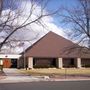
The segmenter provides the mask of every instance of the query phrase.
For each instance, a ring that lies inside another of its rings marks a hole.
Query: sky
[[[29,39],[31,39],[31,41],[34,37],[35,39],[36,34],[39,33],[39,37],[34,40],[33,41],[29,43],[25,43],[25,48],[26,48],[31,45],[29,44],[32,43],[39,39],[40,38],[47,33],[47,32],[52,31],[58,34],[59,35],[63,36],[63,37],[67,38],[66,34],[64,32],[65,27],[62,27],[61,22],[60,24],[59,19],[60,19],[62,18],[58,18],[55,14],[54,16],[49,16],[42,19],[42,21],[46,24],[48,29],[45,29],[38,25],[34,24],[31,25],[27,27],[27,32],[21,31],[17,32],[16,31],[14,35],[16,38],[20,38],[27,39],[29,38],[26,37],[30,37]],[[12,8],[11,6],[11,4],[10,6],[12,0],[5,0],[4,0],[5,2],[3,3],[4,7],[3,10],[3,14],[7,12],[8,13],[10,9],[13,13],[14,13],[16,9],[20,9],[24,8],[24,11],[22,15],[24,15],[24,17],[20,17],[18,21],[19,21],[19,25],[20,24],[27,18],[29,11],[28,7],[29,9],[30,7],[30,1],[32,0],[13,0],[14,1],[16,2],[12,4]],[[49,1],[46,8],[45,7],[44,13],[48,13],[46,12],[52,13],[50,12],[55,11],[59,8],[63,6],[67,7],[72,8],[72,6],[76,5],[77,3],[76,1],[78,0],[46,0]],[[39,3],[36,10],[35,11],[32,16],[32,19],[36,18],[35,14],[39,15],[40,10],[41,6],[41,3],[38,2],[41,0],[35,0],[37,4],[38,3]],[[19,36],[21,37],[17,37],[17,34],[20,32],[22,35],[18,35]],[[18,49],[18,52],[22,50],[20,48],[15,49],[17,50]],[[32,31],[31,33],[29,29],[33,29],[34,33]],[[0,32],[0,36],[1,34],[3,35],[5,34],[1,33]]]
[[[70,7],[74,5],[75,5],[76,1],[77,0],[50,0],[50,2],[48,4],[48,8],[52,9],[56,9],[61,6],[66,6]]]
[[[59,8],[64,7],[68,8],[66,7],[71,8],[77,5],[77,0],[50,0],[50,3],[49,1],[47,9],[48,11],[57,10]],[[59,25],[62,23],[58,22],[60,18],[56,17],[58,16],[53,16],[54,20],[54,22],[57,26],[61,26]]]
[[[46,9],[46,11],[50,12],[54,11],[63,6],[71,8],[77,4],[77,0],[45,0],[49,2],[48,3],[45,9]],[[5,0],[4,1],[3,5],[4,3],[4,9],[6,10],[10,8],[11,7],[11,3],[9,2],[14,1],[16,2],[12,4],[12,8],[10,9],[14,10],[18,8],[19,8],[19,7],[22,3],[22,1],[25,3],[25,1],[31,2],[30,1],[32,0]],[[60,26],[59,20],[57,19],[60,19],[56,16],[52,16],[54,20],[53,19],[53,23],[57,26]],[[34,0],[37,2],[41,1],[43,0]],[[19,3],[18,4],[18,2],[19,2]],[[26,2],[26,4],[27,4],[27,3]],[[39,5],[40,5],[40,4],[39,3]]]

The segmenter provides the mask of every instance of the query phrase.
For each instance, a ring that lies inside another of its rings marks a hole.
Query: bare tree
[[[3,46],[4,45],[11,42],[12,41],[21,41],[19,40],[15,40],[17,39],[13,37],[14,33],[21,30],[25,30],[26,27],[29,26],[34,23],[37,24],[42,25],[40,26],[44,27],[44,23],[42,22],[42,18],[48,16],[49,16],[56,13],[57,11],[58,10],[51,12],[53,13],[49,13],[45,11],[46,5],[47,7],[48,0],[24,0],[0,0],[0,14],[1,12],[0,19],[0,34],[1,32],[0,36],[1,40],[0,41],[0,51]],[[28,3],[28,1],[29,1],[30,5],[28,8],[28,12],[25,13],[24,11],[25,11],[26,6]],[[22,1],[25,1],[23,7],[18,7],[19,5],[20,4],[24,2]],[[5,6],[8,6],[9,4],[9,8],[7,11],[3,5],[5,4]],[[37,11],[39,7],[39,11],[37,13]],[[15,2],[16,4],[14,7]],[[30,29],[31,31],[31,28]],[[37,35],[36,36],[37,38]]]
[[[1,16],[2,8],[2,0],[0,0],[0,14]]]
[[[77,2],[75,6],[70,8],[63,7],[62,10],[62,12],[60,12],[57,14],[63,18],[62,22],[69,27],[71,28],[69,28],[70,30],[68,34],[70,35],[68,36],[74,38],[74,41],[75,39],[80,46],[81,44],[83,48],[84,47],[88,48],[89,51],[90,47],[90,0],[77,0]],[[73,46],[72,48],[74,48]]]

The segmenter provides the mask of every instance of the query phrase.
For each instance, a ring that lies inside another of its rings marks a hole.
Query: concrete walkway
[[[26,82],[31,82],[35,81],[33,82],[42,81],[75,81],[86,80],[90,80],[90,78],[74,78],[68,79],[70,78],[65,79],[64,77],[64,79],[54,78],[50,78],[47,76],[30,76],[25,74],[21,74],[18,70],[19,69],[12,69],[7,68],[3,70],[5,71],[4,72],[6,76],[5,75],[3,79],[0,79],[0,83],[13,83]]]
[[[0,80],[0,83],[8,83],[21,82],[26,82],[39,81],[45,81],[47,79],[39,77],[30,76],[23,74],[22,75],[19,71],[18,73],[18,69],[12,69],[6,68],[5,70],[4,68],[4,72],[6,76],[6,78]]]

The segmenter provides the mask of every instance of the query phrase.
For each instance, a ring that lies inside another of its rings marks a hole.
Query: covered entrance
[[[56,58],[33,58],[33,67],[36,68],[45,68],[56,67]]]
[[[74,58],[63,58],[63,67],[67,68],[76,67],[77,67],[76,63],[76,59]]]
[[[10,59],[6,58],[4,59],[3,60],[3,67],[6,68],[17,68],[17,59]]]
[[[17,68],[19,64],[18,63],[18,62],[20,55],[6,55],[2,54],[2,56],[0,53],[0,61],[2,62],[3,68]]]
[[[82,57],[81,62],[82,67],[87,67],[88,68],[89,67],[90,69],[90,59],[83,58]]]

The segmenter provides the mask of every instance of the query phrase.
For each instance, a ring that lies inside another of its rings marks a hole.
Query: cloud
[[[43,28],[43,27],[34,23],[30,25],[30,26],[34,31],[39,32],[43,32],[43,31],[47,33],[48,31],[52,31],[62,36],[65,36],[65,33],[64,33],[62,28],[57,26],[54,22],[53,24],[54,20],[52,16],[47,16],[41,19],[43,20],[41,21],[43,25],[43,22],[45,24],[47,28]],[[30,1],[27,1],[25,4],[25,0],[24,0],[20,7],[23,9],[24,7],[24,12],[23,13],[24,17],[21,18],[24,18],[19,20],[23,22],[24,19],[28,17],[26,16],[28,16],[32,5]],[[33,13],[34,14],[32,14],[30,19],[33,20],[36,18],[38,17],[36,16],[40,16],[41,12],[41,10],[42,10],[40,6],[39,6],[35,3],[33,7],[34,8]],[[43,14],[47,14],[48,13],[45,9],[43,12]],[[27,22],[30,21],[29,19]],[[28,27],[29,29],[29,25]]]
[[[16,31],[18,32],[15,32],[13,36],[14,38],[19,39],[31,40],[30,43],[27,43],[26,41],[25,46],[25,48],[29,46],[33,43],[35,42],[43,36],[50,31],[52,31],[59,35],[63,36],[64,37],[66,36],[65,33],[64,33],[62,28],[57,26],[54,22],[53,24],[54,20],[55,19],[51,16],[47,16],[43,18],[39,21],[42,22],[43,25],[45,25],[45,28],[43,27],[38,23],[33,23],[26,27],[22,28],[23,29]],[[31,4],[31,3],[29,0],[26,4],[25,1],[26,0],[24,0],[21,5],[19,9],[21,10],[22,8],[23,12],[16,20],[15,20],[13,24],[15,25],[15,24],[19,25],[23,23],[27,18],[29,15],[31,7],[32,9]],[[31,16],[32,17],[28,19],[25,23],[25,24],[31,21],[36,19],[41,13],[41,7],[36,4],[33,6],[33,8],[34,10]],[[17,47],[16,48],[16,52],[21,52],[22,51],[22,47],[21,49]],[[9,11],[11,10],[9,9],[5,10],[4,9],[3,14],[10,12]],[[15,13],[18,11],[16,10],[15,10],[10,14],[15,15]],[[48,13],[48,12],[44,10],[43,13],[44,14]],[[36,37],[36,36],[38,33],[39,35]],[[12,37],[10,38],[11,40],[12,38]],[[17,50],[18,48],[18,51]]]
[[[48,29],[48,31],[52,31],[59,35],[63,36],[64,38],[65,36],[64,30],[60,27],[58,27],[54,22],[53,24],[54,20],[53,17],[46,17],[44,18],[43,19],[44,23],[47,25]]]
[[[38,32],[43,32],[44,31],[45,32],[52,31],[62,36],[66,36],[65,35],[62,28],[57,26],[54,22],[53,24],[54,20],[52,16],[47,16],[43,18],[42,17],[42,22],[41,20],[42,24],[46,25],[47,28],[43,28],[42,26],[38,25],[35,23],[34,23],[29,26],[27,26],[28,29],[31,28],[35,31]],[[21,5],[20,8],[24,10],[22,16],[23,17],[20,17],[19,21],[22,22],[24,22],[27,17],[29,16],[30,10],[32,7],[32,5],[30,1],[27,1],[25,4],[25,0],[24,0]],[[30,19],[27,19],[29,20],[25,23],[27,23],[35,19],[39,16],[40,16],[41,12],[41,10],[42,10],[40,6],[38,6],[35,2],[32,11],[33,9],[33,12]],[[43,14],[47,14],[48,13],[45,9],[43,12]]]

